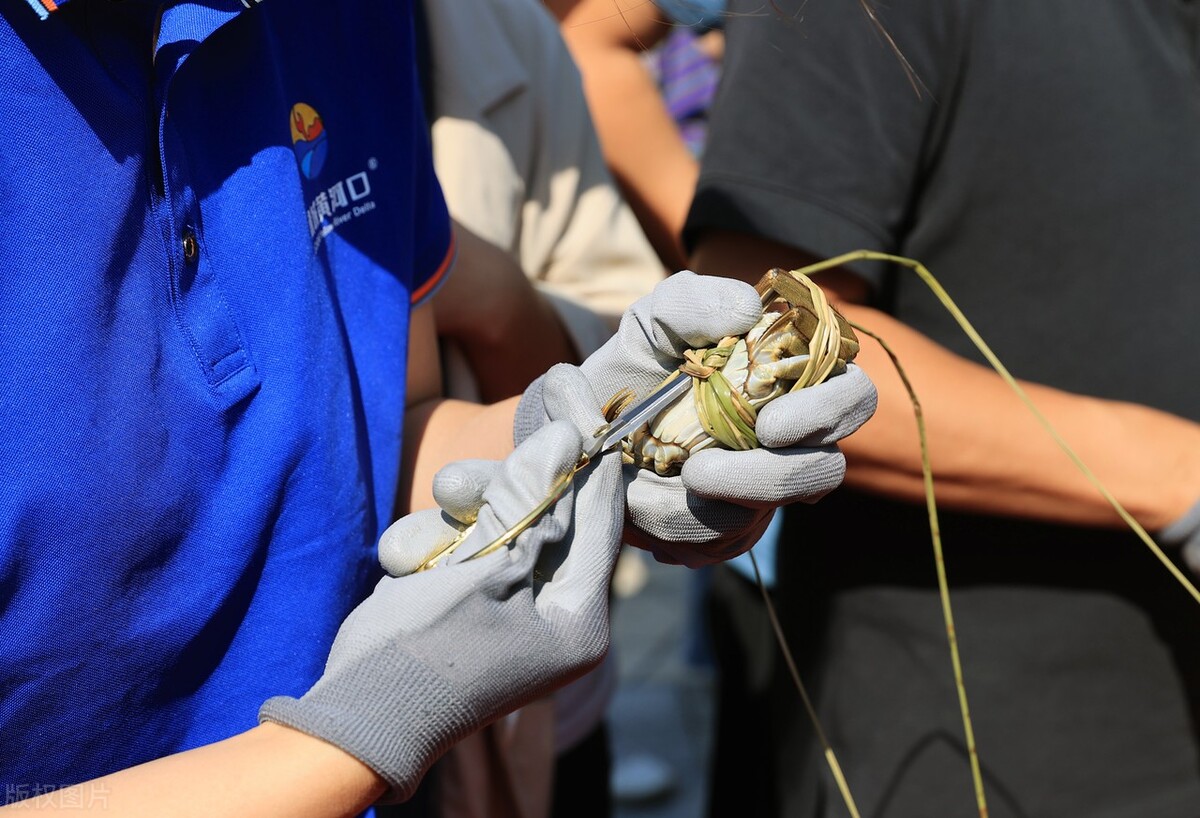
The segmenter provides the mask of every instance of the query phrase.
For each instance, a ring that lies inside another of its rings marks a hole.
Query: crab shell
[[[797,322],[801,312],[783,302],[776,302],[744,337],[737,339],[732,352],[720,371],[753,411],[789,391],[809,364],[809,342]],[[625,462],[653,470],[662,476],[678,474],[687,458],[694,452],[722,444],[706,432],[700,418],[699,392],[694,382],[693,388],[630,436],[623,449]]]

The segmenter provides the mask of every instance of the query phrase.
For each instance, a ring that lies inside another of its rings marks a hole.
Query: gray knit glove
[[[876,392],[866,375],[852,365],[846,374],[776,400],[760,412],[755,429],[765,448],[740,452],[709,449],[688,458],[679,477],[662,477],[646,470],[627,467],[624,474],[629,521],[625,541],[649,550],[661,561],[697,566],[728,559],[750,548],[768,524],[775,506],[798,501],[813,502],[841,483],[846,461],[834,444],[866,422],[875,409]],[[581,365],[594,393],[603,401],[626,386],[643,398],[682,362],[684,349],[708,346],[724,336],[747,333],[761,315],[761,301],[753,288],[743,282],[682,271],[661,282],[652,293],[636,302],[625,315],[616,336]],[[519,405],[515,427],[518,442],[553,416],[553,398],[543,393],[544,378],[528,388]],[[578,424],[585,435],[596,427]]]
[[[1180,547],[1182,558],[1193,574],[1200,577],[1200,501],[1182,517],[1160,532],[1159,536],[1163,543],[1171,546]]]
[[[386,576],[342,624],[329,655],[324,674],[302,698],[274,697],[263,705],[259,718],[284,724],[334,744],[362,761],[390,784],[389,801],[408,798],[429,766],[455,742],[594,667],[608,651],[608,586],[619,545],[623,513],[618,459],[609,455],[582,472],[553,507],[509,549],[398,578]],[[483,469],[479,463],[448,466],[438,478],[457,498],[456,514],[479,514],[477,529],[455,554],[471,554],[496,538],[545,497],[556,478],[574,466],[581,450],[581,437],[572,423],[560,422],[547,425],[501,464]],[[457,534],[449,518],[436,510],[409,515],[389,528],[380,542],[381,561],[391,574],[410,574],[430,552]],[[551,559],[544,547],[562,542]]]

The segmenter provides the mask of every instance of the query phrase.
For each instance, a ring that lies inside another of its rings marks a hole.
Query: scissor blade
[[[624,412],[593,440],[584,452],[590,458],[610,449],[625,437],[653,418],[691,388],[691,378],[681,373],[673,379],[662,384],[653,392],[637,404]]]

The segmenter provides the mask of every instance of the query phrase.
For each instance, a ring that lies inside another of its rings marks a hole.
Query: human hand
[[[663,477],[646,470],[626,467],[624,476],[629,521],[625,541],[651,551],[660,561],[681,563],[693,567],[728,559],[750,548],[765,528],[776,506],[796,501],[813,502],[841,483],[846,463],[835,442],[858,428],[875,410],[876,392],[866,375],[852,364],[844,375],[780,398],[760,410],[755,430],[764,448],[746,451],[704,450],[688,458],[679,477]],[[699,276],[685,271],[672,276],[631,307],[615,337],[580,366],[593,392],[602,400],[629,386],[642,399],[679,365],[686,349],[710,345],[724,336],[745,334],[761,317],[761,301],[752,286],[731,279]],[[525,391],[514,424],[518,442],[540,426],[551,414],[564,389],[547,390],[553,371]],[[595,413],[576,426],[587,436],[596,428]]]
[[[381,562],[389,573],[341,625],[320,680],[301,698],[275,697],[263,704],[259,719],[281,723],[336,745],[362,761],[390,784],[390,800],[409,798],[426,769],[456,741],[593,668],[608,651],[608,586],[618,550],[622,516],[617,456],[600,458],[578,475],[554,506],[518,538],[514,546],[471,561],[464,558],[498,537],[545,497],[559,477],[576,466],[582,439],[572,423],[551,422],[500,464],[473,462],[448,466],[438,476],[442,498],[450,496],[455,515],[478,517],[476,528],[448,563],[423,573],[412,573],[432,551],[455,537],[460,530],[437,509],[410,515],[388,528],[380,542]]]
[[[1160,532],[1159,537],[1165,544],[1180,548],[1182,559],[1195,576],[1200,577],[1200,502],[1196,503],[1185,515]]]

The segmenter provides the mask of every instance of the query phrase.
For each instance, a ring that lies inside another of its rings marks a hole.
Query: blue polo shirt
[[[200,0],[162,4],[138,0],[72,0],[41,21],[30,5],[51,11],[51,0],[0,0],[0,519],[0,781],[6,801],[220,739],[255,725],[258,704],[273,694],[302,694],[318,676],[338,625],[368,590],[376,574],[375,542],[391,515],[398,475],[410,309],[435,287],[452,253],[448,217],[432,169],[415,75],[409,4],[304,0]]]

